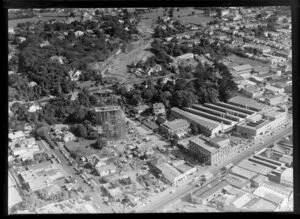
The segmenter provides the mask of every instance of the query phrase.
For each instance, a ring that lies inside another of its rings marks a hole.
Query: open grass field
[[[196,15],[180,17],[179,20],[180,20],[185,24],[193,24],[200,25],[198,24],[206,25],[210,20],[211,22],[211,18],[206,16],[204,16],[201,14],[197,15]]]
[[[8,21],[8,27],[10,27],[14,28],[20,23],[32,22],[36,22],[40,20],[43,21],[48,21],[53,19],[57,20],[64,19],[66,18],[60,17],[56,17],[50,16],[52,17],[43,17],[27,18],[23,19],[11,20]]]
[[[256,68],[260,68],[265,69],[271,68],[269,63],[263,63],[259,61],[247,58],[240,57],[236,55],[231,55],[227,57],[226,56],[225,60],[230,62],[226,65],[229,67],[235,66],[237,65],[250,64],[252,67]]]
[[[145,23],[145,24],[150,26],[155,23],[157,19],[159,16],[162,17],[164,13],[164,9],[162,8],[158,8],[156,9],[155,9],[151,12],[145,13],[142,15],[142,19],[141,22]]]

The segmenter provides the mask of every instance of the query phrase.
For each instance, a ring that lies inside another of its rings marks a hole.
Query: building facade
[[[195,157],[202,162],[203,162],[209,165],[213,165],[218,164],[226,159],[231,152],[230,148],[231,148],[229,139],[224,139],[222,142],[215,139],[209,139],[209,138],[205,140],[198,138],[194,138],[196,139],[191,139],[189,142],[189,147],[192,154]]]

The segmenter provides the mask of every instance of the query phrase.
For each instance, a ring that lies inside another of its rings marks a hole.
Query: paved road
[[[273,141],[276,141],[280,139],[286,135],[292,132],[292,128],[293,127],[289,126],[288,127],[282,130],[275,136],[266,136],[266,137],[263,144],[259,143],[259,142],[241,153],[228,160],[220,165],[216,166],[212,166],[206,171],[205,172],[210,171],[210,172],[215,174],[219,172],[221,168],[232,162],[235,163],[249,156],[254,152],[257,150],[264,148],[273,143]],[[171,204],[180,198],[198,188],[193,185],[189,184],[182,188],[179,188],[176,192],[165,197],[156,202],[152,203],[151,203],[140,210],[137,211],[139,212],[144,212],[142,213],[151,212],[156,212],[161,211],[167,206]],[[203,174],[204,172],[198,172],[199,175]]]

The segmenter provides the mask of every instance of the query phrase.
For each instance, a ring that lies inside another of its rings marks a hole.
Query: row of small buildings
[[[207,183],[199,189],[190,194],[192,202],[199,204],[206,204],[213,200],[215,202],[226,206],[228,210],[251,211],[268,211],[285,210],[289,201],[293,198],[293,170],[291,167],[291,163],[286,162],[288,155],[287,151],[283,151],[279,152],[275,146],[272,148],[264,149],[247,159],[242,161],[230,169],[225,175],[220,178],[215,178]]]

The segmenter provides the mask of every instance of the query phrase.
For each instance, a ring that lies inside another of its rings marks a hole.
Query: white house
[[[75,36],[78,37],[85,35],[83,34],[85,33],[81,31],[78,31],[74,32]]]
[[[69,141],[75,140],[76,138],[72,133],[68,133],[63,135],[63,140],[65,143]]]
[[[43,108],[36,103],[35,103],[29,107],[28,112],[35,112],[42,109]]]
[[[25,139],[25,133],[24,135],[23,131],[17,131],[19,132],[15,132],[9,133],[9,139],[13,142],[23,140]]]

